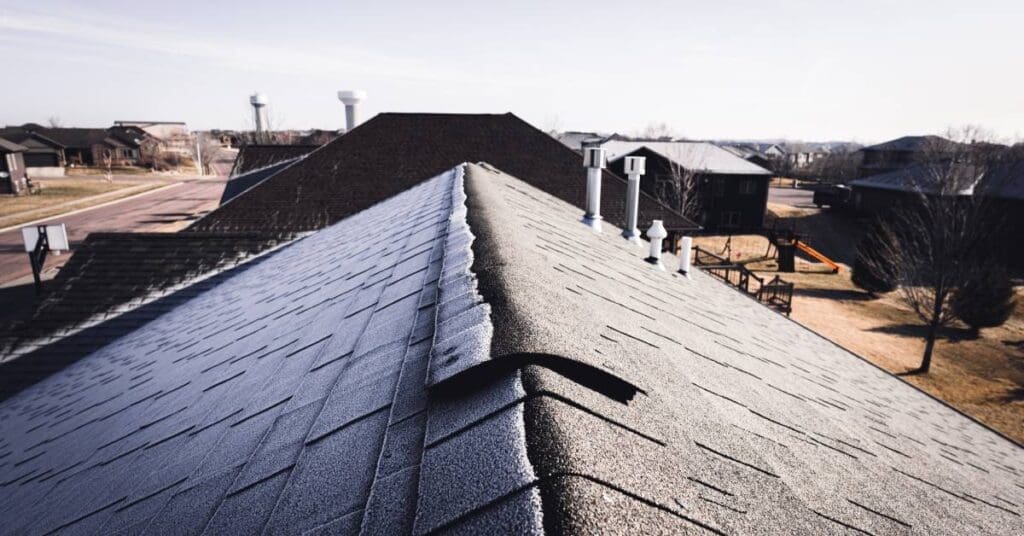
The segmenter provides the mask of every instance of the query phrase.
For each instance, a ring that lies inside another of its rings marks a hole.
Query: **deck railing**
[[[727,259],[699,247],[695,245],[693,259],[694,265],[699,267],[708,273],[719,278],[762,303],[782,312],[788,316],[792,309],[793,283],[784,281],[778,275],[768,282],[742,265],[733,263]]]

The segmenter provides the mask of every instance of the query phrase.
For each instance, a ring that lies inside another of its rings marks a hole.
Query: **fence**
[[[693,259],[694,265],[698,266],[711,275],[719,278],[762,303],[782,312],[788,316],[792,309],[793,283],[784,281],[778,275],[766,283],[763,278],[752,272],[742,265],[732,263],[727,259],[699,247],[695,245]]]

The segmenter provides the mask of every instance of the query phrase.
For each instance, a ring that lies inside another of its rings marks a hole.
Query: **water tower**
[[[265,130],[268,126],[267,124],[266,107],[268,103],[268,98],[266,93],[258,92],[250,96],[250,103],[253,108],[254,120],[257,139],[262,139],[265,134]]]
[[[365,99],[367,95],[365,91],[359,90],[347,90],[343,91],[339,91],[337,95],[339,100],[344,104],[346,115],[346,132],[351,130],[356,126],[357,120],[357,106],[361,101]]]

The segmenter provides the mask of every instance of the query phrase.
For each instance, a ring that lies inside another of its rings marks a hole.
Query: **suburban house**
[[[783,158],[793,167],[798,169],[808,167],[816,161],[828,155],[829,151],[827,147],[819,144],[801,143],[787,143],[784,147],[784,153]]]
[[[105,165],[109,158],[111,165],[135,165],[139,164],[140,150],[146,134],[137,129],[119,127],[109,128],[79,128],[45,127],[31,122],[17,127],[6,127],[3,132],[15,132],[27,140],[32,140],[47,149],[38,153],[45,168],[54,165],[53,149],[59,149],[58,166],[94,166]]]
[[[9,127],[0,128],[0,137],[24,147],[23,157],[29,178],[59,177],[64,175],[64,154],[63,147],[60,143],[37,132],[30,131],[20,127]]]
[[[949,198],[951,202],[961,202],[976,196],[982,196],[988,204],[987,211],[997,218],[999,232],[1005,233],[1005,244],[1016,243],[1019,239],[1020,229],[1024,229],[1024,159],[999,163],[980,173],[965,165],[952,164],[948,162],[918,163],[899,169],[855,180],[850,183],[852,207],[859,212],[867,214],[883,214],[894,209],[913,205],[922,194],[930,197],[941,196]],[[1024,267],[1024,253],[1018,248],[1001,248],[1012,265]],[[936,183],[941,180],[956,183],[941,185]]]
[[[773,157],[762,151],[756,144],[736,143],[715,143],[717,145],[741,158],[765,169],[771,170],[775,164]],[[772,147],[778,147],[773,145]]]
[[[580,157],[514,116],[383,114],[272,176],[198,222],[209,233],[235,224],[250,230],[302,230],[271,247],[204,274],[193,272],[147,304],[121,308],[88,326],[0,364],[0,517],[4,532],[112,534],[577,534],[1022,534],[1024,449],[999,433],[695,269],[681,275],[675,255],[645,263],[648,246],[621,238],[612,209],[603,233],[581,223],[581,207],[563,179],[562,153],[575,161],[574,188],[584,185]],[[624,204],[625,188],[602,188],[602,208]],[[473,158],[486,152],[504,161],[496,163]]]
[[[26,169],[24,159],[25,147],[7,140],[0,138],[0,194],[20,194],[26,187]]]
[[[186,156],[191,154],[193,141],[192,136],[185,122],[147,121],[114,121],[114,127],[127,127],[139,129],[159,142],[159,149],[164,152],[172,152]]]
[[[936,135],[926,135],[922,136],[906,136],[878,144],[861,148],[858,152],[860,156],[859,176],[866,177],[891,172],[911,166],[921,160],[927,153],[936,153],[941,151],[943,147],[957,145],[952,141]]]
[[[646,156],[646,173],[640,180],[640,189],[674,209],[689,214],[709,233],[724,232],[733,233],[757,231],[763,227],[769,183],[773,173],[712,143],[696,142],[623,141],[613,140],[600,145],[608,151],[610,171],[623,175],[624,158],[628,156]],[[685,201],[678,185],[688,183],[696,187],[696,196]]]

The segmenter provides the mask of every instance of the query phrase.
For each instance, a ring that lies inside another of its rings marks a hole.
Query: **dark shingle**
[[[577,207],[582,207],[585,199],[585,174],[579,154],[513,115],[398,114],[391,113],[379,115],[320,149],[194,224],[193,229],[204,230],[222,229],[260,231],[274,230],[301,231],[317,229],[364,209],[463,162],[488,162]],[[604,191],[602,213],[613,224],[624,222],[625,180],[605,172],[603,184]],[[692,229],[696,225],[642,193],[640,225],[645,228],[652,219],[662,219],[668,229]]]

